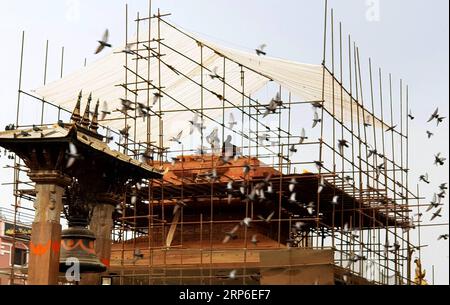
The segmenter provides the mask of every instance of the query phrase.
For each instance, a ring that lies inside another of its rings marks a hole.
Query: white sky
[[[402,77],[410,87],[410,105],[417,119],[411,123],[410,161],[411,165],[410,185],[415,185],[420,174],[428,171],[432,184],[428,186],[421,184],[421,194],[430,199],[440,183],[448,181],[448,166],[436,168],[433,164],[433,153],[442,152],[445,157],[449,157],[448,120],[438,129],[425,122],[438,105],[443,116],[448,116],[449,50],[449,2],[445,0],[399,0],[393,1],[379,0],[379,21],[369,21],[366,17],[370,1],[358,0],[329,0],[330,6],[335,9],[335,20],[343,22],[344,32],[350,32],[360,47],[363,61],[372,56],[375,67],[381,66],[385,72],[390,72],[397,78]],[[15,121],[21,32],[26,30],[26,38],[23,87],[28,90],[42,85],[45,41],[50,40],[48,81],[58,78],[61,47],[65,46],[64,74],[81,67],[86,56],[89,63],[99,57],[92,54],[105,28],[110,28],[112,45],[122,44],[124,35],[124,7],[126,1],[120,0],[32,0],[12,1],[0,0],[0,37],[3,46],[0,50],[0,128]],[[308,63],[320,64],[322,57],[323,1],[311,0],[189,0],[154,0],[153,7],[172,14],[168,20],[186,29],[235,48],[251,50],[263,42],[268,44],[267,52],[272,56]],[[427,279],[431,282],[431,266],[435,265],[435,280],[437,284],[449,284],[449,272],[448,241],[437,241],[437,236],[448,232],[448,227],[422,229],[422,243],[429,246],[423,249],[423,262],[428,274]],[[138,10],[146,16],[147,0],[128,0],[130,15],[134,17]],[[12,201],[11,186],[0,186],[0,206],[9,207]],[[0,160],[0,183],[10,182],[10,170],[3,169],[6,159],[2,156]],[[438,220],[439,224],[449,222],[448,202],[446,198],[444,208],[444,217]],[[424,132],[428,129],[435,131],[435,138],[427,140]],[[428,214],[423,220],[429,221]]]

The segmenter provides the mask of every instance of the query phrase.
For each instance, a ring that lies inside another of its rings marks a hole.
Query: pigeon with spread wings
[[[315,111],[314,116],[312,128],[315,128],[318,124],[322,122],[322,120],[320,118],[318,113],[316,112]]]
[[[181,143],[181,139],[183,132],[184,131],[181,131],[177,134],[178,135],[169,139],[169,142],[174,142],[179,144],[183,144]]]
[[[256,50],[255,49],[257,55],[259,56],[263,55],[267,55],[267,53],[263,50],[268,46],[265,44],[260,45]]]
[[[105,47],[107,47],[111,48],[112,46],[112,45],[108,43],[109,37],[109,31],[110,30],[106,29],[102,38],[103,39],[98,41],[99,45],[96,50],[95,53],[95,54],[99,54]]]

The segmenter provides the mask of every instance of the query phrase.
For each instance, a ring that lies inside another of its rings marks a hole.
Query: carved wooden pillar
[[[110,264],[112,241],[111,235],[113,226],[113,222],[112,215],[116,205],[117,205],[121,198],[112,194],[100,194],[96,196],[98,203],[94,206],[89,228],[94,234],[96,238],[95,247],[96,254],[100,261],[109,269]],[[99,285],[100,283],[101,274],[87,274],[82,277],[81,285]]]
[[[28,284],[33,285],[56,285],[58,281],[59,265],[59,257],[61,238],[60,214],[63,208],[62,199],[65,187],[70,184],[71,179],[58,171],[53,171],[43,170],[41,171],[33,171],[28,175],[34,183],[35,181],[36,199],[34,204],[35,212],[35,218],[32,227],[32,231],[30,245],[30,255],[28,271]]]

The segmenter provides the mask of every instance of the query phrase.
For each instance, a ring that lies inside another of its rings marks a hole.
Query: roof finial
[[[98,116],[99,104],[99,100],[97,100],[97,101],[94,112],[91,123],[89,127],[89,129],[96,133],[97,133],[98,128]]]
[[[78,98],[77,103],[74,109],[71,117],[71,121],[75,123],[79,123],[81,119],[80,112],[81,104],[82,94],[82,90],[80,90]]]
[[[90,112],[90,103],[92,99],[92,93],[90,93],[85,110],[83,117],[81,121],[81,125],[86,128],[88,128],[90,124],[90,118],[89,120]]]

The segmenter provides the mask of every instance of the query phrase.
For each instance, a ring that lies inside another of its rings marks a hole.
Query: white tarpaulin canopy
[[[340,85],[326,70],[323,83],[323,66],[317,65],[305,64],[261,56],[223,47],[199,38],[192,39],[193,35],[178,30],[172,26],[161,21],[160,33],[161,45],[156,41],[152,41],[151,48],[157,51],[159,46],[162,64],[155,58],[137,61],[135,55],[126,56],[124,52],[125,46],[114,49],[112,53],[89,65],[69,75],[35,90],[38,96],[70,111],[74,108],[79,91],[83,91],[83,110],[88,96],[92,92],[93,101],[107,102],[109,111],[114,111],[106,119],[123,118],[123,114],[114,110],[121,109],[121,97],[136,102],[153,104],[153,94],[157,92],[156,87],[162,86],[161,110],[164,114],[164,145],[167,146],[169,138],[175,136],[180,130],[188,128],[193,115],[191,111],[178,112],[175,110],[200,109],[202,93],[204,108],[216,108],[204,112],[205,117],[215,119],[222,117],[222,110],[218,109],[224,104],[214,93],[225,95],[225,99],[238,107],[242,101],[242,89],[247,97],[257,92],[267,84],[271,79],[303,101],[324,101],[325,110],[336,115],[337,119],[348,121],[352,110],[355,117],[359,114],[360,122],[370,120],[370,123],[380,127],[381,122],[357,105]],[[142,119],[136,119],[136,140],[144,142],[147,138],[147,123]],[[148,41],[149,36],[153,39],[159,37],[155,19],[151,25],[150,36],[147,32],[139,35],[139,41]],[[131,50],[138,50],[140,56],[147,57],[151,54],[145,43],[131,45]],[[124,127],[123,120],[113,120],[100,123],[118,130]],[[152,139],[159,135],[159,125],[156,119],[152,119],[151,128]],[[223,83],[220,79],[208,77],[216,66],[218,76],[226,80],[225,93]],[[245,73],[244,90],[241,81],[241,65]],[[132,119],[128,120],[132,136],[135,127]],[[127,90],[121,85],[129,83],[128,88],[138,93],[137,95]],[[153,107],[153,111],[159,111],[159,102]],[[146,80],[152,80],[149,91]],[[341,113],[341,102],[345,111],[343,117]],[[220,55],[227,57],[224,74],[224,58]],[[124,69],[126,57],[128,70]],[[202,80],[205,90],[200,89]],[[209,47],[200,47],[198,41],[202,44]],[[161,79],[159,79],[159,64],[161,72]],[[200,63],[204,65],[203,75]],[[132,71],[138,71],[138,76]],[[341,99],[341,90],[344,94]]]

